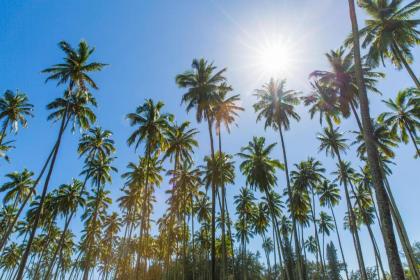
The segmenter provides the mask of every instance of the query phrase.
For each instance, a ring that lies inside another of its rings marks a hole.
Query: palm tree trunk
[[[342,258],[343,261],[346,278],[346,280],[350,280],[349,279],[347,264],[345,258],[345,256],[343,250],[340,236],[338,228],[334,211],[332,206],[330,206],[330,208],[334,221],[337,237],[339,245]]]
[[[353,242],[354,244],[359,267],[362,280],[368,280],[367,274],[364,262],[363,253],[362,253],[360,241],[357,228],[356,229],[355,220],[356,222],[355,216],[350,198],[350,197],[347,184],[347,180],[344,180],[344,184],[345,194],[348,212],[349,218],[349,222],[350,230],[352,234]],[[340,168],[341,169],[343,165],[340,154],[338,150],[335,150],[335,153],[337,156]]]
[[[18,272],[16,280],[22,280],[28,256],[30,252],[33,240],[35,236],[36,232],[40,219],[43,210],[43,206],[51,176],[54,168],[59,149],[63,133],[64,133],[65,125],[67,117],[69,105],[67,104],[62,120],[55,149],[52,157],[50,166],[43,188],[41,196],[39,209],[36,214],[34,224],[27,244],[20,263]]]
[[[403,269],[396,242],[393,228],[393,224],[390,212],[389,199],[385,190],[381,173],[381,168],[379,164],[379,158],[372,127],[367,95],[363,77],[359,40],[359,33],[354,0],[348,0],[350,16],[352,27],[354,50],[355,72],[359,90],[360,110],[362,118],[363,130],[363,134],[365,141],[368,161],[374,185],[375,186],[376,198],[382,226],[382,233],[388,260],[389,267],[391,274],[393,280],[402,280],[405,278]]]
[[[227,228],[231,246],[232,262],[232,274],[235,275],[235,264],[234,247],[234,242],[231,229],[231,226],[229,212],[227,205],[226,196],[225,197],[225,210],[228,223],[227,224],[228,228]]]
[[[412,276],[414,280],[420,280],[420,273],[417,267],[415,258],[410,241],[409,240],[408,235],[401,216],[397,206],[390,187],[389,183],[385,174],[383,172],[383,176],[386,189],[390,201],[391,209],[391,214],[395,223],[401,244],[409,266]]]
[[[294,234],[295,246],[295,250],[297,258],[297,269],[298,279],[304,280],[306,277],[303,272],[304,271],[303,266],[304,266],[302,260],[301,251],[297,233],[296,220],[292,210],[291,214],[293,230]],[[281,142],[283,157],[285,167],[286,179],[289,200],[292,201],[292,192],[290,182],[287,158],[284,140],[283,136],[282,127],[283,126],[279,125],[279,131]]]
[[[65,237],[71,221],[77,209],[73,209],[69,216],[65,221],[65,225],[62,233],[60,237],[59,243],[54,252],[52,256],[50,265],[49,266],[46,274],[45,277],[48,278],[51,272],[54,265],[57,254],[61,255]],[[87,184],[88,176],[86,176],[81,191],[81,193],[83,193]]]
[[[222,195],[221,216],[221,220],[222,226],[221,224],[222,232],[222,279],[226,279],[226,262],[227,258],[226,241],[225,217],[225,202],[226,198],[225,191],[225,186],[223,183],[221,187],[222,192],[221,195]],[[219,148],[219,154],[222,155],[222,147],[221,132],[220,130],[218,134]]]
[[[314,231],[318,249],[317,252],[319,255],[320,260],[320,264],[321,272],[324,278],[326,277],[323,258],[321,253],[321,249],[319,237],[318,233],[316,217],[315,210],[315,196],[313,188],[311,188],[312,199],[312,203],[310,205],[312,216],[312,221],[314,225]]]
[[[144,191],[143,212],[145,214],[141,221],[140,232],[139,236],[140,236],[139,248],[137,261],[136,268],[136,272],[139,276],[140,270],[139,272],[143,252],[147,244],[143,244],[148,242],[147,225],[149,217],[147,202],[149,182],[149,168],[151,153],[151,147],[149,142],[146,149],[146,161],[145,182]],[[143,271],[143,276],[144,278],[146,273],[147,267],[147,258],[148,257],[144,256],[145,260],[145,263]]]
[[[392,49],[393,49],[397,57],[403,64],[406,70],[414,82],[417,88],[420,89],[420,82],[411,68],[407,61],[402,54],[400,48],[397,43],[393,43]]]
[[[418,146],[417,145],[416,140],[411,129],[406,126],[407,129],[409,133],[411,139],[416,150],[417,157],[418,155],[420,158],[420,151]]]
[[[365,224],[368,230],[369,235],[371,240],[374,251],[375,257],[377,261],[378,262],[384,279],[386,279],[386,276],[382,261],[373,232],[369,223],[367,223],[368,220],[365,212],[355,192],[355,188],[350,180],[349,182],[352,192],[356,198],[356,202],[362,214],[365,221]]]
[[[3,143],[3,141],[6,135],[6,132],[9,121],[9,119],[7,119],[3,125],[3,127],[0,140],[0,147]]]
[[[211,213],[212,211],[211,220],[211,278],[212,280],[216,280],[217,279],[216,270],[216,257],[215,236],[215,222],[216,194],[216,187],[212,181],[211,191],[212,195],[211,205],[212,205]],[[208,129],[209,133],[211,152],[211,156],[213,161],[215,160],[214,143],[213,141],[212,122],[210,118],[209,114],[207,114]]]
[[[195,280],[195,247],[194,228],[194,202],[193,195],[191,195],[191,229],[192,247],[192,268],[192,279]]]

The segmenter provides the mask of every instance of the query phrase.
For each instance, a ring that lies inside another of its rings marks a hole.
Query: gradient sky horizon
[[[96,48],[94,59],[109,64],[103,71],[92,75],[101,89],[95,92],[99,105],[96,110],[99,126],[113,131],[117,149],[115,166],[119,169],[119,174],[114,176],[112,184],[106,186],[111,192],[114,203],[111,210],[119,211],[115,201],[121,194],[120,189],[124,183],[120,176],[128,162],[138,159],[134,149],[127,146],[126,139],[132,131],[124,116],[149,97],[166,103],[164,111],[174,113],[178,122],[188,120],[201,131],[198,137],[200,145],[194,156],[198,165],[209,151],[208,134],[204,124],[196,124],[193,113],[187,114],[180,101],[183,91],[175,85],[175,75],[189,69],[193,58],[204,57],[219,67],[227,67],[227,77],[236,94],[240,94],[244,110],[230,135],[223,133],[223,149],[233,155],[254,136],[265,136],[268,143],[278,142],[278,135],[271,130],[264,131],[263,123],[256,123],[256,115],[251,107],[254,101],[253,91],[271,78],[255,66],[254,53],[265,40],[283,40],[289,44],[291,66],[278,78],[287,79],[287,87],[307,94],[310,90],[308,76],[311,71],[328,69],[325,53],[340,46],[350,31],[347,1],[327,0],[316,1],[304,0],[218,1],[214,0],[198,1],[189,0],[175,1],[117,1],[84,0],[62,1],[14,1],[0,0],[0,92],[18,89],[26,93],[35,107],[35,117],[29,120],[29,128],[20,130],[16,138],[15,149],[10,153],[11,163],[1,162],[0,184],[4,182],[4,174],[25,168],[38,172],[57,135],[57,125],[46,121],[46,104],[63,93],[63,88],[52,83],[44,84],[45,77],[40,70],[60,62],[63,55],[57,46],[58,41],[65,40],[75,46],[82,38]],[[414,148],[410,145],[401,145],[396,151],[395,165],[390,180],[394,194],[407,228],[411,241],[420,241],[419,205],[420,189],[417,180],[420,164],[413,158]],[[300,122],[293,122],[285,137],[290,166],[311,156],[322,161],[329,175],[335,168],[335,161],[318,152],[317,134],[321,129],[317,118],[311,120],[304,105],[300,105],[297,109],[302,118]],[[75,152],[80,132],[67,132],[63,141],[50,190],[77,177],[83,164]],[[370,94],[371,115],[375,117],[385,109],[382,99],[394,98],[399,90],[414,86],[405,71],[398,71],[389,63],[382,71],[388,76],[378,84],[383,96]],[[167,178],[156,192],[155,220],[164,213],[168,183]],[[344,247],[350,269],[356,269],[357,265],[350,233],[342,232]],[[230,211],[234,212],[233,197],[246,182],[237,169],[236,185],[227,187]],[[351,142],[354,136],[350,131],[357,130],[352,118],[342,122],[341,128]],[[356,169],[361,164],[355,155],[354,146],[346,155]],[[279,171],[277,191],[282,191],[285,186],[285,174]],[[412,68],[418,75],[420,54],[418,47],[413,52],[416,59]],[[363,227],[361,235],[363,247],[372,247],[366,231]],[[370,249],[365,251],[365,261],[370,266],[375,265],[374,257]],[[337,212],[338,223],[342,225],[345,203],[341,203]],[[261,251],[261,241],[257,239],[249,248]],[[72,226],[76,233],[81,231],[81,223],[79,219]],[[358,9],[359,25],[363,26],[364,13]],[[383,243],[375,224],[375,235],[381,248]],[[280,148],[277,144],[273,157],[280,158]],[[335,233],[330,236],[336,242]]]

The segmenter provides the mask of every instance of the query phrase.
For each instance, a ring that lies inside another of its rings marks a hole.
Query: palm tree
[[[194,59],[191,65],[192,69],[176,76],[176,83],[181,88],[186,88],[189,90],[182,96],[182,103],[186,103],[186,108],[187,112],[194,108],[196,109],[196,119],[199,124],[203,120],[207,120],[209,134],[211,153],[213,160],[215,155],[213,133],[212,127],[215,120],[214,111],[215,107],[220,99],[219,90],[222,83],[227,79],[223,76],[226,68],[216,71],[217,67],[212,64],[214,63],[208,63],[205,59],[201,58],[202,59]],[[212,238],[211,253],[211,265],[212,279],[216,279],[216,266],[215,227],[215,218],[216,214],[215,210],[216,202],[216,186],[213,185],[211,190],[212,194],[212,210],[211,233]]]
[[[112,268],[113,251],[117,242],[117,235],[120,230],[121,224],[121,219],[116,212],[112,212],[111,214],[105,217],[103,225],[104,229],[103,240],[104,250],[100,253],[102,254],[101,259],[104,259],[103,269],[104,273],[103,279],[108,279],[108,276]]]
[[[192,162],[192,157],[191,157],[194,152],[193,150],[198,147],[198,143],[195,137],[198,133],[197,129],[190,128],[190,122],[186,121],[179,125],[176,124],[172,126],[171,125],[167,131],[166,129],[166,139],[167,145],[162,161],[168,158],[172,161],[174,161],[174,169],[177,169],[179,163],[184,162]]]
[[[112,183],[112,177],[111,172],[119,172],[112,164],[116,157],[111,157],[106,155],[102,157],[100,153],[94,158],[90,159],[84,163],[85,165],[81,175],[84,175],[91,180],[92,185],[96,187],[97,191],[107,183]]]
[[[247,268],[245,267],[246,253],[246,244],[249,243],[249,238],[253,236],[253,233],[251,229],[251,223],[255,214],[256,209],[255,202],[255,198],[253,194],[250,189],[246,188],[241,188],[239,195],[234,196],[234,202],[236,206],[236,211],[238,216],[238,220],[235,224],[236,232],[236,236],[239,240],[241,245],[241,253],[242,265],[243,279],[247,280]]]
[[[188,243],[187,236],[188,226],[186,220],[188,213],[191,213],[192,220],[194,213],[194,199],[198,193],[198,189],[201,183],[200,176],[201,171],[197,168],[193,168],[192,163],[188,162],[184,162],[178,169],[172,170],[167,173],[174,177],[169,181],[173,184],[174,188],[171,192],[172,197],[169,199],[173,200],[170,203],[172,209],[173,206],[176,213],[181,217],[183,217],[184,236],[183,253],[183,276],[185,280],[187,276],[187,241]],[[192,237],[194,233],[193,231]]]
[[[144,193],[149,194],[150,190],[149,182],[150,164],[153,159],[152,157],[156,157],[161,151],[165,149],[166,143],[165,136],[169,128],[173,118],[172,115],[161,113],[164,103],[160,102],[155,103],[152,99],[147,99],[143,105],[138,106],[135,112],[127,114],[127,118],[130,122],[130,125],[137,127],[127,140],[128,145],[130,146],[134,144],[136,150],[141,143],[145,143],[145,162],[146,164],[144,180]],[[144,236],[147,241],[148,238],[148,230],[146,230],[146,222],[143,218],[140,230],[140,237]],[[143,213],[145,213],[145,217],[149,217],[147,206],[148,203],[145,201],[142,203],[143,207]],[[145,246],[142,244],[139,248],[139,260],[141,253],[141,248]],[[137,268],[137,272],[140,268],[140,261],[138,261]],[[145,267],[147,267],[147,261]],[[146,195],[144,199],[148,196]]]
[[[16,171],[11,173],[6,174],[6,178],[10,180],[2,185],[0,188],[0,193],[6,192],[3,197],[3,202],[5,206],[9,201],[13,201],[11,205],[13,210],[17,209],[17,206],[23,202],[26,197],[32,197],[34,194],[34,190],[31,188],[34,182],[32,178],[34,172],[25,169],[20,173]],[[12,216],[8,216],[7,220],[4,221],[3,229],[9,228],[11,223],[15,218]],[[4,244],[8,241],[5,239]],[[6,233],[2,231],[2,235]],[[12,228],[15,226],[13,224]]]
[[[29,103],[28,97],[25,93],[18,91],[14,93],[8,89],[4,94],[4,97],[0,98],[0,118],[3,122],[2,132],[0,138],[0,145],[2,144],[6,136],[6,132],[10,125],[10,130],[13,130],[15,134],[18,132],[19,122],[23,127],[27,127],[27,118],[28,116],[32,117],[33,105]]]
[[[272,271],[271,273],[270,256],[271,252],[275,251],[274,250],[274,245],[273,240],[269,237],[268,237],[263,241],[262,246],[263,250],[265,251],[267,264],[269,273],[271,275]]]
[[[348,188],[348,177],[346,171],[346,163],[342,161],[341,157],[341,153],[346,151],[348,147],[346,143],[346,140],[343,136],[338,130],[338,128],[335,129],[331,128],[324,128],[323,133],[318,134],[317,138],[321,142],[319,149],[321,151],[325,150],[327,156],[329,155],[333,158],[337,155],[338,163],[338,169],[337,173],[339,176],[340,183],[344,186],[346,202],[347,204],[347,211],[349,214],[349,218],[350,224],[353,224],[355,220],[355,217],[352,205]],[[358,261],[359,268],[361,273],[362,279],[367,280],[367,274],[365,269],[363,256],[360,244],[359,235],[356,229],[352,234],[354,244]]]
[[[319,232],[322,233],[322,254],[324,261],[325,259],[325,235],[329,236],[332,230],[334,230],[333,218],[323,211],[322,210],[319,214],[319,218],[318,222],[319,226]]]
[[[362,0],[357,3],[366,11],[369,16],[365,21],[365,27],[358,32],[361,39],[363,48],[369,48],[367,56],[368,63],[376,67],[381,61],[384,65],[384,58],[390,59],[393,64],[399,69],[404,66],[416,85],[420,90],[420,83],[410,66],[413,60],[413,57],[410,49],[418,44],[420,39],[417,27],[419,23],[418,20],[412,18],[420,8],[419,1],[413,1],[402,7],[403,0],[389,1],[369,0]],[[353,42],[353,39],[348,40]]]
[[[82,265],[83,271],[83,279],[86,280],[89,278],[89,273],[91,268],[96,264],[96,260],[98,256],[98,250],[94,247],[100,238],[101,230],[106,217],[106,211],[109,206],[112,202],[112,200],[109,196],[110,191],[105,191],[102,187],[98,190],[94,189],[91,195],[87,198],[86,209],[81,218],[85,221],[85,228],[83,231],[84,233],[81,239],[81,249],[84,254]]]
[[[3,272],[1,276],[1,280],[3,277],[4,273],[9,272],[7,273],[5,278],[8,279],[12,279],[13,275],[14,275],[15,269],[18,265],[19,264],[19,260],[21,257],[23,248],[20,246],[15,242],[14,242],[7,246],[1,256],[0,267],[2,268]]]
[[[64,227],[60,237],[58,245],[54,251],[51,258],[45,277],[47,278],[49,277],[53,267],[54,267],[56,256],[61,256],[63,248],[65,244],[66,235],[68,234],[68,229],[73,216],[77,209],[84,206],[86,201],[84,200],[88,193],[83,189],[85,188],[84,184],[80,181],[74,179],[71,184],[64,184],[59,187],[57,191],[56,202],[55,202],[58,206],[61,214],[64,218]]]
[[[261,192],[264,193],[268,203],[269,211],[273,223],[273,227],[277,229],[276,232],[277,239],[280,240],[280,233],[278,229],[278,215],[277,217],[278,210],[273,200],[272,190],[276,184],[277,178],[275,175],[276,169],[283,169],[284,167],[279,161],[271,158],[270,155],[276,144],[271,144],[265,147],[265,138],[261,137],[253,137],[252,141],[249,142],[247,146],[241,148],[241,152],[237,155],[244,160],[240,165],[240,170],[246,177],[246,184],[252,188],[257,189]],[[286,272],[289,278],[293,273],[286,268]]]
[[[254,105],[254,110],[258,112],[257,121],[265,119],[265,128],[271,127],[275,130],[279,131],[282,148],[284,165],[285,166],[286,180],[289,199],[291,198],[292,192],[289,175],[286,151],[283,134],[283,129],[287,131],[290,127],[290,120],[291,118],[299,122],[300,116],[294,111],[294,106],[299,104],[299,100],[297,96],[297,92],[293,90],[288,90],[285,88],[286,80],[279,81],[272,79],[261,88],[256,90],[255,96],[257,97],[257,101]],[[295,244],[295,250],[297,255],[298,265],[298,274],[301,279],[304,279],[304,265],[302,259],[300,246],[297,233],[296,220],[292,214],[293,229]]]
[[[384,186],[378,151],[375,145],[371,120],[365,82],[364,83],[359,40],[359,31],[356,14],[354,0],[348,0],[350,17],[352,28],[353,47],[355,66],[355,75],[359,91],[360,110],[362,121],[364,138],[366,143],[368,163],[371,171],[382,228],[382,233],[389,264],[391,275],[393,279],[404,279],[404,273],[395,237],[390,211],[389,199]],[[403,45],[398,46],[407,48],[407,43]],[[404,44],[404,42],[398,42],[398,44]],[[401,1],[394,2],[395,5]]]
[[[316,259],[316,262],[318,262],[318,254],[319,250],[318,243],[315,237],[311,235],[307,239],[304,243],[305,248],[311,253],[315,255]]]
[[[326,56],[331,69],[328,71],[317,70],[311,73],[310,76],[316,78],[316,82],[322,87],[327,87],[327,92],[325,88],[323,93],[327,99],[329,106],[333,106],[332,110],[335,111],[337,108],[343,116],[343,117],[348,118],[352,112],[360,129],[361,127],[361,122],[358,114],[356,110],[358,106],[358,88],[355,73],[355,65],[353,61],[354,57],[352,52],[346,53],[344,48],[341,47],[337,50],[331,50]],[[377,79],[385,77],[382,73],[372,71],[370,66],[363,64],[363,71],[365,82],[367,89],[373,92],[379,93],[379,91],[376,87]]]
[[[112,133],[110,130],[104,130],[100,127],[94,127],[96,128],[91,128],[85,133],[84,133],[79,141],[78,148],[78,152],[80,157],[87,155],[87,158],[95,158],[98,154],[103,157],[109,156],[111,154],[115,152],[114,141],[111,139]]]
[[[321,206],[330,208],[331,214],[333,218],[334,224],[335,229],[336,227],[336,232],[339,245],[341,254],[343,260],[344,268],[347,280],[349,280],[347,265],[345,258],[344,252],[342,246],[341,240],[334,211],[334,207],[338,205],[341,199],[340,195],[340,191],[337,185],[333,183],[328,180],[324,180],[322,184],[318,186],[318,191],[320,203]]]
[[[47,106],[50,109],[58,109],[50,115],[48,119],[61,119],[60,127],[57,139],[52,151],[51,163],[47,174],[41,194],[41,206],[35,220],[33,229],[31,233],[24,253],[22,259],[17,276],[18,280],[22,279],[27,260],[32,242],[36,232],[42,207],[55,164],[63,133],[69,121],[73,120],[73,127],[78,124],[82,129],[89,128],[90,122],[95,120],[94,115],[88,107],[89,104],[96,105],[96,101],[88,91],[87,84],[94,89],[98,88],[96,84],[89,75],[90,72],[99,71],[105,66],[105,64],[94,62],[89,63],[88,61],[95,48],[90,48],[84,40],[80,42],[77,50],[73,49],[67,42],[61,41],[58,46],[66,53],[65,62],[55,65],[42,71],[45,73],[51,74],[46,81],[53,80],[58,80],[58,85],[67,83],[67,89],[63,98],[58,98]],[[75,87],[78,90],[74,91]]]
[[[390,99],[387,101],[383,101],[392,112],[386,112],[379,114],[378,121],[385,124],[390,128],[390,132],[394,135],[398,135],[399,133],[399,138],[403,143],[407,144],[409,140],[409,136],[416,150],[416,154],[420,157],[420,151],[417,145],[416,141],[417,135],[417,131],[420,127],[420,111],[419,107],[415,105],[414,99],[410,98],[414,92],[418,92],[419,90],[413,88],[409,88],[402,91],[398,92],[397,96],[395,100]]]
[[[324,178],[323,174],[325,170],[322,166],[321,162],[312,158],[308,158],[308,160],[300,162],[299,164],[295,164],[296,170],[291,171],[291,176],[294,188],[297,192],[310,193],[312,198],[312,204],[310,201],[309,203],[314,230],[316,240],[318,244],[318,247],[321,251],[321,247],[318,235],[317,223],[316,218],[316,212],[315,195],[317,192],[318,185],[321,183]],[[321,272],[325,277],[324,259],[322,255],[320,250],[319,255]]]
[[[270,251],[272,251],[273,243],[270,238],[266,236],[270,223],[270,216],[268,203],[263,202],[258,202],[254,217],[253,218],[253,231],[257,234],[261,236],[263,241],[263,245],[262,246],[264,250],[266,255],[267,263],[269,274],[271,274],[271,270],[269,258]]]
[[[239,95],[234,95],[227,98],[227,93],[233,89],[224,83],[219,87],[218,93],[220,100],[218,101],[214,110],[215,126],[219,144],[219,153],[222,154],[222,149],[221,126],[223,125],[228,133],[230,133],[230,126],[235,123],[235,118],[238,117],[238,111],[243,111],[245,109],[236,104],[240,101]],[[222,203],[221,207],[222,227],[222,255],[223,259],[222,278],[225,278],[226,268],[226,257],[227,253],[226,249],[225,218],[225,211],[228,211],[225,204],[226,199],[225,190],[225,185],[220,186],[221,190],[221,197]]]
[[[394,158],[395,154],[392,148],[398,147],[398,137],[390,132],[387,126],[383,124],[373,120],[372,121],[373,136],[375,137],[375,144],[378,150],[381,159],[384,158]],[[367,147],[362,133],[358,132],[354,132],[356,135],[355,141],[352,143],[353,145],[357,144],[357,154],[362,160],[366,160],[367,153],[366,152]]]

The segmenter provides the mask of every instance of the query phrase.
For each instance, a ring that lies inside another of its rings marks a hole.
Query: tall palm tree
[[[342,246],[341,240],[334,211],[334,207],[338,205],[341,199],[340,195],[340,191],[337,185],[333,183],[328,180],[324,180],[322,184],[318,186],[318,191],[320,203],[321,206],[330,208],[331,213],[334,222],[334,226],[336,230],[337,238],[339,244],[341,255],[343,261],[345,273],[346,275],[346,279],[349,280],[348,270],[347,268],[347,264]]]
[[[77,50],[72,48],[67,42],[61,41],[59,46],[65,53],[64,63],[54,65],[50,68],[43,70],[44,73],[51,74],[46,81],[55,80],[60,84],[67,84],[67,89],[64,98],[57,99],[48,105],[48,109],[56,109],[58,110],[50,115],[48,119],[55,119],[60,116],[61,122],[58,136],[52,151],[51,163],[47,174],[41,194],[41,205],[31,233],[24,253],[22,259],[17,276],[18,280],[22,279],[27,260],[32,242],[36,232],[42,207],[56,160],[62,137],[67,123],[71,120],[83,128],[87,128],[90,124],[89,121],[94,121],[94,114],[86,108],[88,104],[96,105],[96,101],[88,92],[88,85],[94,89],[98,88],[96,84],[89,75],[90,72],[103,70],[101,69],[106,65],[101,63],[88,61],[95,48],[90,48],[84,40],[80,42]],[[64,105],[64,111],[58,109]]]
[[[83,279],[85,280],[89,279],[89,275],[91,268],[95,266],[98,255],[98,251],[95,245],[99,241],[100,237],[102,226],[106,217],[106,213],[107,209],[112,202],[112,200],[109,196],[109,191],[104,190],[104,188],[100,188],[99,190],[94,189],[91,194],[87,199],[85,212],[83,213],[82,218],[85,222],[85,228],[83,231],[84,233],[81,239],[81,249],[84,254],[84,257],[82,265],[83,269]]]
[[[332,230],[334,230],[333,218],[323,211],[322,210],[319,214],[319,218],[318,222],[319,226],[319,232],[322,233],[322,255],[325,263],[325,235],[329,236]]]
[[[239,95],[227,96],[228,92],[233,89],[225,83],[219,86],[218,92],[220,100],[217,103],[214,112],[216,135],[218,136],[219,148],[219,153],[222,154],[222,147],[221,126],[223,125],[228,133],[230,133],[230,126],[235,123],[235,118],[238,118],[238,111],[244,111],[244,108],[243,108],[237,104],[240,100]],[[226,244],[225,213],[227,210],[225,203],[226,200],[225,187],[224,185],[220,186],[221,190],[221,199],[222,203],[221,207],[222,229],[222,262],[223,264],[222,273],[223,271],[222,278],[225,278],[226,268],[226,261],[227,255]]]
[[[271,274],[271,270],[269,258],[269,254],[270,240],[271,242],[271,247],[274,246],[270,238],[266,236],[270,223],[270,216],[268,203],[266,203],[263,201],[258,203],[256,209],[255,214],[253,217],[253,230],[256,234],[260,235],[263,241],[263,245],[262,246],[264,250],[266,255],[267,263],[269,274]]]
[[[277,180],[275,173],[277,169],[283,169],[284,165],[277,160],[271,158],[270,155],[276,144],[271,144],[265,147],[265,138],[261,137],[253,137],[252,141],[249,142],[247,146],[241,148],[241,152],[237,155],[244,160],[240,165],[240,170],[246,177],[246,184],[252,188],[257,189],[261,192],[264,193],[268,203],[269,211],[273,223],[273,227],[277,229],[275,234],[280,241],[280,234],[278,225],[277,206],[274,204],[272,192]],[[289,280],[292,274],[293,273],[286,268],[286,272]]]
[[[317,192],[318,185],[321,183],[324,178],[323,174],[325,170],[322,166],[321,162],[312,158],[308,158],[308,160],[295,164],[296,170],[291,171],[291,176],[295,189],[299,192],[303,192],[310,193],[312,198],[312,202],[309,202],[311,212],[311,216],[314,227],[315,238],[316,238],[318,244],[321,273],[325,276],[326,275],[323,256],[321,254],[321,245],[319,240],[316,217],[316,211],[315,196]]]
[[[15,134],[18,132],[19,122],[23,127],[27,127],[27,117],[32,117],[33,105],[29,103],[28,97],[25,93],[18,91],[15,93],[9,90],[7,90],[2,98],[0,98],[0,118],[3,122],[1,135],[0,138],[0,145],[2,144],[6,136],[6,132],[10,125],[10,130],[13,130]]]
[[[419,107],[415,105],[414,99],[410,98],[413,92],[419,92],[419,90],[412,88],[399,91],[395,100],[389,99],[387,101],[383,101],[392,112],[386,112],[379,114],[378,121],[385,124],[389,127],[392,134],[397,136],[399,133],[399,138],[403,143],[407,144],[410,138],[415,148],[417,156],[420,156],[420,150],[416,142],[417,132],[420,128],[420,111]]]
[[[295,112],[294,106],[299,104],[299,100],[297,96],[298,92],[286,89],[286,80],[279,81],[272,79],[261,88],[256,90],[255,96],[257,97],[257,101],[254,105],[254,110],[258,112],[257,121],[265,119],[265,128],[271,127],[275,130],[279,131],[283,155],[284,164],[286,176],[286,181],[289,199],[291,198],[292,192],[290,181],[284,137],[283,136],[283,130],[287,130],[290,129],[290,118],[299,121],[300,119],[299,115]],[[298,265],[298,274],[301,279],[305,279],[303,271],[304,271],[304,264],[302,260],[301,251],[297,233],[296,220],[292,213],[293,230],[295,245],[295,250],[297,255]]]
[[[338,130],[338,128],[335,129],[331,128],[324,128],[323,133],[318,134],[317,138],[320,142],[319,150],[321,151],[325,150],[326,154],[331,156],[332,158],[337,157],[338,161],[338,169],[337,173],[339,176],[340,182],[344,187],[347,206],[347,213],[349,213],[349,219],[350,225],[354,224],[355,217],[352,204],[350,198],[350,193],[348,189],[348,177],[346,171],[346,163],[342,161],[341,157],[341,153],[346,151],[348,149],[348,145],[346,144],[346,140],[343,136]],[[367,280],[367,275],[364,263],[363,255],[361,249],[359,235],[356,229],[352,234],[355,249],[361,274],[363,280]]]
[[[224,74],[226,68],[219,70],[212,63],[208,63],[205,59],[201,58],[202,59],[194,59],[191,65],[192,69],[176,76],[176,82],[179,87],[189,89],[182,97],[182,103],[186,103],[186,108],[187,112],[194,108],[196,109],[196,119],[199,124],[203,120],[207,121],[210,141],[211,156],[213,159],[215,154],[214,147],[213,131],[212,127],[215,120],[214,113],[214,109],[220,99],[218,92],[222,83],[226,81]],[[216,186],[212,186],[212,209],[211,234],[212,238],[211,253],[211,265],[212,279],[216,279],[216,263],[215,231],[216,227],[215,222],[216,211],[215,213],[216,197]]]
[[[367,56],[369,64],[376,66],[381,62],[384,64],[384,58],[390,59],[393,64],[399,69],[404,67],[416,85],[420,90],[420,82],[409,65],[413,62],[412,48],[419,44],[419,31],[417,28],[419,24],[418,20],[413,18],[420,9],[420,3],[417,1],[411,1],[402,7],[403,0],[390,1],[368,0],[362,0],[357,3],[367,12],[368,17],[365,21],[365,27],[358,32],[362,42],[362,48],[369,48]],[[353,42],[353,39],[348,40]]]
[[[246,246],[249,242],[249,238],[253,236],[252,228],[251,227],[251,223],[255,214],[256,210],[255,202],[255,198],[251,190],[247,188],[241,188],[239,195],[234,196],[234,202],[236,206],[236,210],[238,218],[237,222],[235,223],[236,233],[237,239],[239,239],[241,245],[242,273],[243,273],[242,278],[246,280],[248,274],[247,269],[245,266],[246,255],[247,251]]]
[[[193,168],[192,162],[185,162],[177,169],[171,170],[167,173],[173,176],[170,182],[173,184],[174,188],[171,192],[173,201],[171,202],[171,206],[175,208],[174,211],[178,210],[178,215],[183,218],[184,235],[183,254],[183,276],[185,280],[187,276],[187,241],[188,243],[187,236],[188,226],[186,220],[187,215],[190,213],[193,220],[194,210],[194,199],[198,194],[198,189],[201,183],[200,177],[201,171],[197,168]],[[194,233],[193,231],[192,237]]]
[[[144,181],[144,193],[149,195],[149,174],[150,164],[154,157],[156,157],[161,151],[165,149],[166,144],[166,140],[165,136],[169,128],[173,118],[172,115],[160,112],[165,104],[162,102],[155,103],[152,99],[147,99],[144,104],[137,107],[135,113],[129,113],[127,116],[131,126],[136,127],[134,131],[127,140],[128,146],[135,145],[136,150],[142,142],[145,146],[145,164],[146,162]],[[148,237],[148,230],[146,230],[146,222],[143,218],[142,223],[143,223],[140,229],[140,236],[145,236],[146,241]],[[143,213],[145,213],[145,217],[149,217],[147,206],[148,202],[144,200],[143,204]],[[139,259],[140,259],[141,251],[144,244],[139,247]],[[137,267],[137,272],[140,268],[140,262],[139,260]],[[148,196],[144,196],[145,199]],[[147,261],[145,267],[147,267]]]
[[[66,236],[68,233],[69,226],[74,214],[79,208],[84,206],[86,202],[87,193],[84,189],[84,185],[81,181],[77,180],[73,180],[71,184],[67,184],[61,185],[58,189],[57,193],[56,202],[58,204],[60,213],[64,218],[64,227],[59,240],[58,244],[55,249],[52,255],[45,277],[47,278],[49,277],[53,267],[54,267],[56,256],[61,256],[62,252],[64,248]]]
[[[364,82],[359,40],[359,31],[354,0],[348,0],[349,6],[349,11],[352,28],[353,47],[355,66],[355,75],[359,91],[360,110],[363,128],[363,133],[366,144],[368,162],[372,176],[382,228],[382,233],[389,264],[391,275],[393,279],[404,279],[404,273],[395,238],[390,210],[389,199],[384,186],[384,182],[377,148],[375,145],[371,120],[365,82]],[[393,1],[394,4],[402,1]],[[403,45],[399,47],[407,47],[407,45]]]

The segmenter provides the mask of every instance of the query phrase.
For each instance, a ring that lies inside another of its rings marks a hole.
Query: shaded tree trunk
[[[391,217],[388,197],[383,184],[383,180],[379,163],[379,157],[373,133],[367,95],[363,77],[359,40],[359,33],[354,0],[348,0],[350,17],[351,21],[354,47],[354,55],[356,79],[358,84],[361,116],[362,116],[363,134],[366,146],[368,161],[375,189],[377,203],[382,226],[382,233],[392,279],[397,280],[403,280],[405,277],[395,238],[393,227],[393,223]]]

